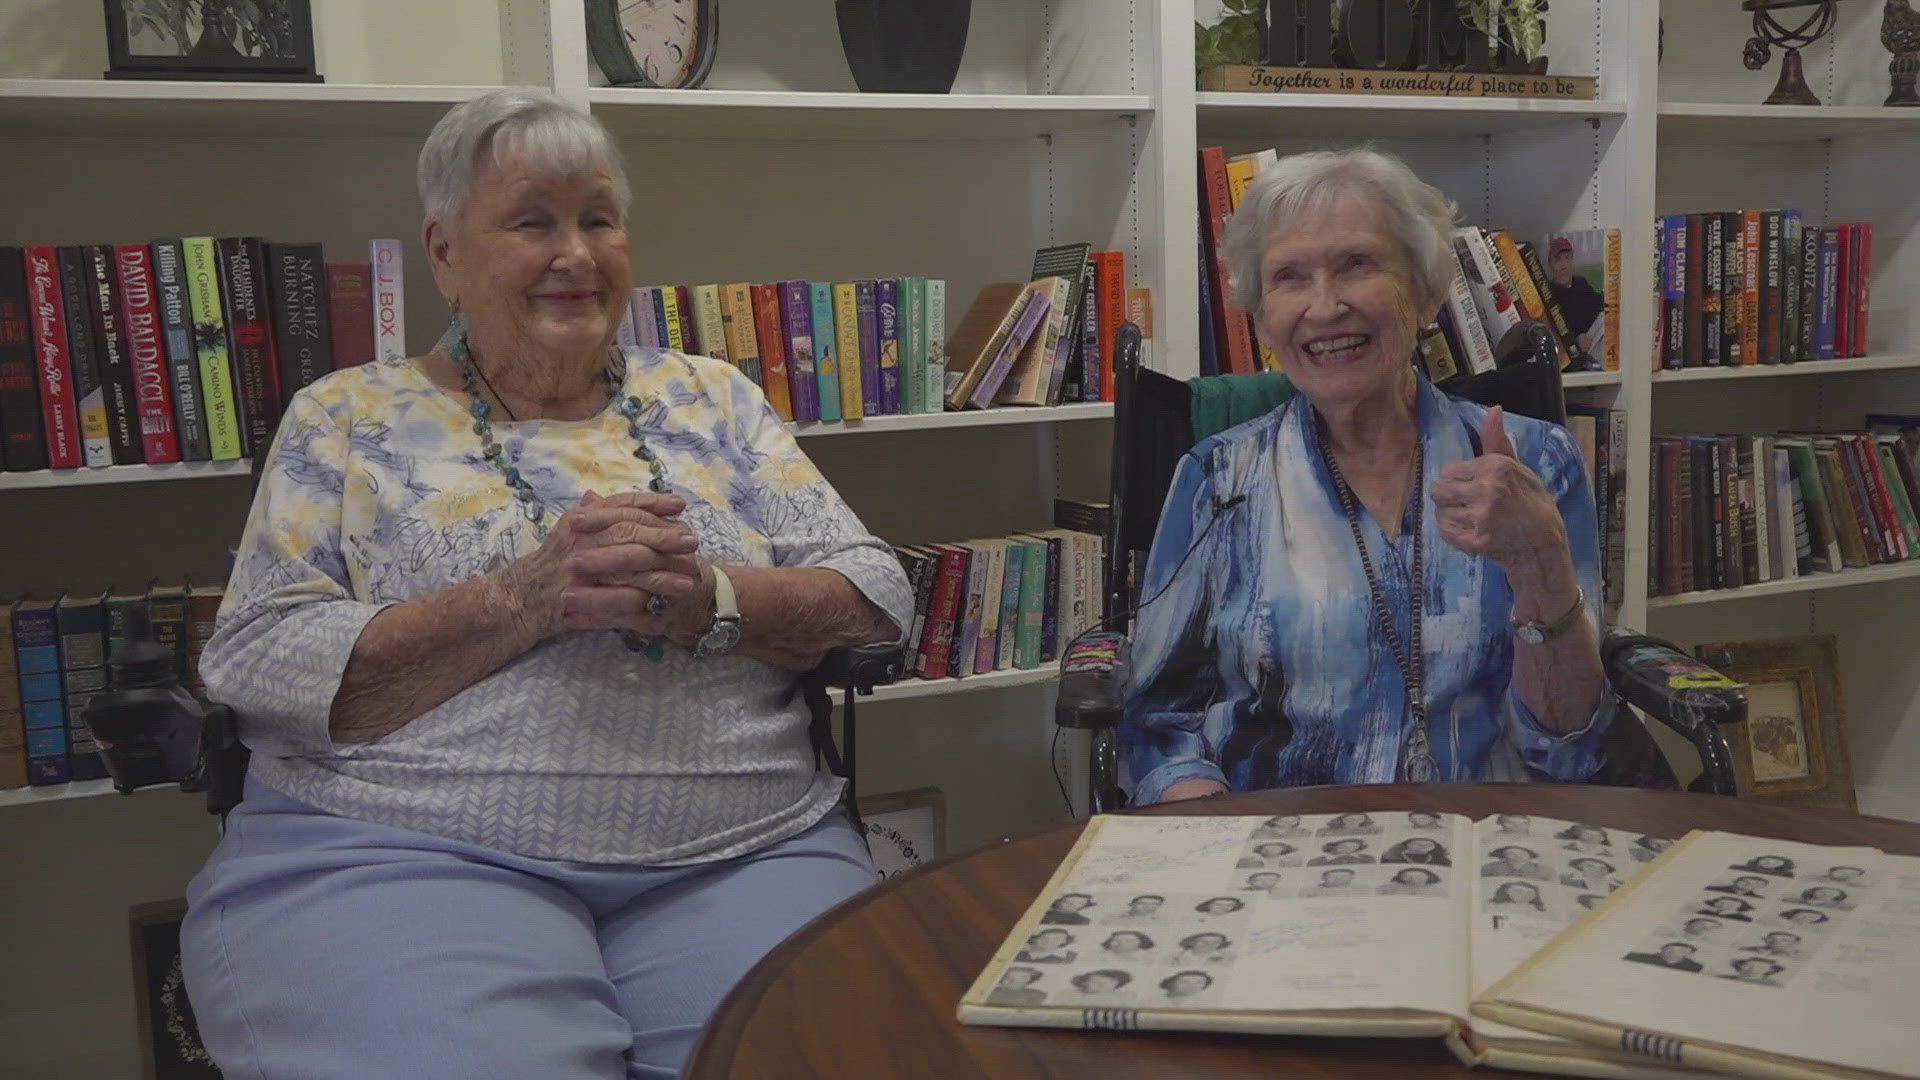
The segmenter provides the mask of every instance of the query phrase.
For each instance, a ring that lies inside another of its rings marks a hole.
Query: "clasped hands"
[[[688,648],[710,626],[714,610],[712,566],[697,557],[699,541],[690,528],[676,518],[687,508],[680,496],[642,491],[603,496],[588,490],[577,507],[560,516],[541,546],[506,571],[523,611],[543,637],[564,630],[619,630],[650,638],[662,637]],[[649,600],[661,597],[671,604],[662,614],[649,613]]]

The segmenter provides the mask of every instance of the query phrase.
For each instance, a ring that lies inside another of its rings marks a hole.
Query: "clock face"
[[[692,74],[698,57],[699,36],[702,32],[701,0],[622,0],[619,9],[619,21],[634,61],[654,86],[671,88],[684,85]]]

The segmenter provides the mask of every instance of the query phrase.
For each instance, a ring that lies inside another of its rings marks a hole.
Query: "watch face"
[[[701,656],[719,655],[731,651],[739,642],[741,633],[738,621],[723,619],[716,621],[698,643],[698,650]]]
[[[698,55],[699,37],[702,32],[701,0],[622,0],[619,9],[620,24],[633,59],[654,86],[672,88],[684,85],[692,74]]]

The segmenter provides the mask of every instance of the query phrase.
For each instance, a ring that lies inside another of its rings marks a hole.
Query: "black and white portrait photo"
[[[1549,914],[1539,886],[1527,881],[1508,881],[1500,883],[1487,897],[1483,905],[1488,914],[1539,918]]]
[[[1279,840],[1266,840],[1255,844],[1236,864],[1238,868],[1274,868],[1299,865],[1301,860],[1298,848],[1287,842]]]
[[[1741,898],[1725,896],[1714,896],[1702,900],[1694,914],[1708,916],[1727,921],[1752,922],[1751,912],[1756,908],[1754,904]]]
[[[1318,879],[1301,890],[1300,894],[1301,898],[1317,898],[1351,896],[1358,895],[1364,890],[1355,881],[1356,873],[1353,869],[1335,868],[1322,871]]]
[[[1166,899],[1162,894],[1141,894],[1130,897],[1124,910],[1114,917],[1115,921],[1135,923],[1144,922],[1156,922],[1162,920]]]
[[[1197,970],[1182,970],[1168,976],[1158,984],[1169,1003],[1184,1003],[1191,1004],[1193,999],[1205,994],[1214,984],[1213,976],[1205,971]]]
[[[1233,961],[1231,938],[1221,932],[1205,931],[1189,935],[1178,941],[1179,950],[1172,956],[1172,963],[1178,966],[1189,966],[1205,964],[1216,965]]]
[[[1336,815],[1317,831],[1318,836],[1366,836],[1377,835],[1383,830],[1368,813],[1351,812]]]
[[[1267,819],[1251,833],[1252,839],[1286,839],[1308,836],[1308,830],[1302,827],[1300,815],[1277,815]]]
[[[1091,920],[1084,912],[1094,904],[1092,896],[1084,893],[1066,893],[1056,898],[1051,904],[1048,911],[1042,914],[1040,922],[1045,924],[1062,925],[1088,925]]]
[[[1759,943],[1737,947],[1735,951],[1784,960],[1801,958],[1804,954],[1804,940],[1800,934],[1791,931],[1776,930],[1766,932]]]
[[[1604,856],[1611,856],[1611,838],[1605,829],[1593,825],[1576,824],[1554,835],[1556,839],[1564,841],[1562,845],[1563,849],[1589,855]]]
[[[1696,973],[1703,971],[1703,965],[1693,958],[1698,949],[1695,944],[1682,941],[1673,941],[1660,944],[1656,950],[1628,953],[1623,958],[1629,961]]]
[[[1321,849],[1323,854],[1308,860],[1307,865],[1314,866],[1368,864],[1375,862],[1374,856],[1367,852],[1368,841],[1357,838],[1348,838],[1326,842]]]
[[[1044,976],[1041,970],[1030,967],[1010,966],[1001,975],[994,989],[989,992],[986,1004],[1006,1006],[1031,1006],[1045,1004],[1046,993],[1034,986]]]
[[[1069,981],[1074,998],[1110,998],[1119,993],[1132,982],[1133,974],[1119,969],[1100,969],[1073,975]]]
[[[1805,889],[1796,896],[1788,898],[1787,903],[1831,910],[1853,910],[1854,904],[1846,890],[1835,886],[1814,886]]]
[[[1634,861],[1644,863],[1650,862],[1672,845],[1673,841],[1667,838],[1642,835],[1635,839],[1629,850]]]
[[[1794,877],[1795,867],[1793,860],[1787,857],[1778,855],[1761,855],[1751,858],[1748,862],[1730,867],[1732,871],[1757,873],[1778,877]]]
[[[1381,855],[1380,863],[1406,863],[1437,866],[1451,866],[1450,859],[1444,846],[1437,839],[1417,836],[1402,840],[1392,845]]]
[[[1387,882],[1377,888],[1376,892],[1383,895],[1401,895],[1431,897],[1443,896],[1447,894],[1444,880],[1438,872],[1420,866],[1409,866],[1396,871]]]
[[[1493,849],[1490,853],[1490,860],[1482,865],[1481,877],[1515,877],[1538,881],[1551,881],[1554,876],[1549,868],[1540,863],[1538,853],[1531,848],[1520,845],[1506,845]]]
[[[1770,958],[1751,956],[1741,956],[1730,961],[1730,971],[1716,977],[1738,982],[1773,987],[1785,985],[1778,977],[1786,969],[1786,965]]]
[[[1143,932],[1125,930],[1112,932],[1099,946],[1102,955],[1116,961],[1134,962],[1151,961],[1155,956],[1156,943],[1153,938]]]
[[[1068,931],[1055,928],[1046,928],[1029,935],[1026,945],[1015,957],[1018,963],[1071,963],[1077,959],[1077,951],[1070,948],[1074,939]]]
[[[1763,900],[1766,895],[1766,888],[1772,879],[1758,875],[1742,874],[1706,887],[1706,891]]]

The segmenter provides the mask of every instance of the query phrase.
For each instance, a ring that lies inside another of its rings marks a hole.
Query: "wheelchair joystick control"
[[[134,604],[126,629],[125,640],[108,659],[108,689],[91,698],[81,714],[95,739],[115,789],[125,795],[145,786],[189,780],[194,775],[207,708],[180,685],[175,667],[175,653],[154,639],[147,611]]]

